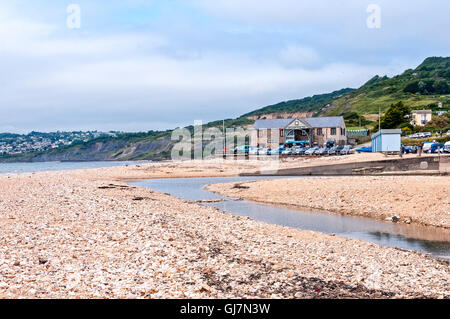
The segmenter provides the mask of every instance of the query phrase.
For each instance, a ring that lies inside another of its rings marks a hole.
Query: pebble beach
[[[232,176],[244,171],[253,171],[256,167],[252,164],[202,162],[188,163],[160,163],[86,170],[31,173],[0,177],[0,298],[450,298],[450,269],[448,263],[419,252],[379,246],[361,241],[262,223],[243,217],[234,216],[211,207],[206,207],[147,189],[132,186],[125,181],[134,179],[213,176]]]
[[[241,183],[237,187],[235,183],[209,185],[206,189],[226,196],[277,205],[287,205],[310,209],[318,209],[345,215],[368,217],[380,220],[390,220],[394,218],[396,222],[423,225],[450,229],[450,178],[446,176],[352,176],[350,177],[320,177],[294,178],[287,180],[271,180]]]

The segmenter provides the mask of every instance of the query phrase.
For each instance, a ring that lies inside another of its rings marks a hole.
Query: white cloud
[[[80,33],[74,33],[70,34],[67,30],[59,28],[53,25],[35,22],[19,16],[13,16],[11,14],[0,16],[0,54],[14,54],[30,56],[46,56],[46,57],[58,55],[87,55],[110,54],[114,55],[121,53],[145,49],[150,51],[165,45],[167,41],[162,37],[151,33],[141,34],[123,34],[119,33],[102,35],[92,35]]]
[[[365,13],[366,4],[359,0],[318,0],[314,1],[280,0],[276,1],[268,0],[218,0],[214,1],[204,0],[191,0],[194,4],[210,13],[220,17],[239,19],[246,22],[253,23],[271,23],[278,22],[290,24],[301,24],[311,22],[319,22],[326,23],[332,21],[344,24],[349,22],[348,17],[356,18],[359,10],[363,8],[362,14]]]
[[[284,49],[280,52],[280,56],[281,60],[286,66],[299,67],[299,66],[306,67],[311,67],[316,66],[320,59],[318,53],[312,48],[304,47],[293,45],[289,45]]]

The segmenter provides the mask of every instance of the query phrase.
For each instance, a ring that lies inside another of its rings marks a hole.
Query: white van
[[[432,145],[436,143],[434,142],[426,142],[425,144],[424,142],[423,149],[422,147],[423,152],[428,152],[431,148]]]
[[[447,153],[450,153],[450,141],[449,141],[444,144],[444,148],[443,151]]]

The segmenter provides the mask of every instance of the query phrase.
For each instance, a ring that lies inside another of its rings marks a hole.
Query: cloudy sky
[[[358,87],[375,75],[394,75],[419,64],[427,56],[450,56],[450,18],[450,2],[446,0],[341,0],[146,0],[71,0],[10,1],[0,0],[0,132],[15,132],[67,130],[109,130],[142,131],[171,128],[192,124],[194,120],[206,121],[234,117],[257,108],[282,101],[328,92],[346,87]],[[366,12],[369,4],[377,4],[381,11],[381,28],[368,28],[367,21],[372,12]],[[74,2],[81,9],[80,28],[69,28],[75,21],[66,8]]]

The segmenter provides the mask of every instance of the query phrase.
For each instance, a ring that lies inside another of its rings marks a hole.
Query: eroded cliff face
[[[173,146],[173,142],[168,138],[154,141],[130,142],[119,140],[110,140],[94,143],[87,146],[83,145],[79,145],[71,147],[65,150],[56,150],[45,153],[38,154],[25,157],[18,157],[10,161],[22,162],[36,162],[59,161],[98,161],[121,160],[146,159],[152,160],[164,159]]]
[[[250,116],[246,118],[250,120],[269,119],[277,119],[282,118],[280,119],[297,118],[301,118],[312,117],[314,113],[312,112],[297,112],[293,113],[271,113],[269,114]]]

